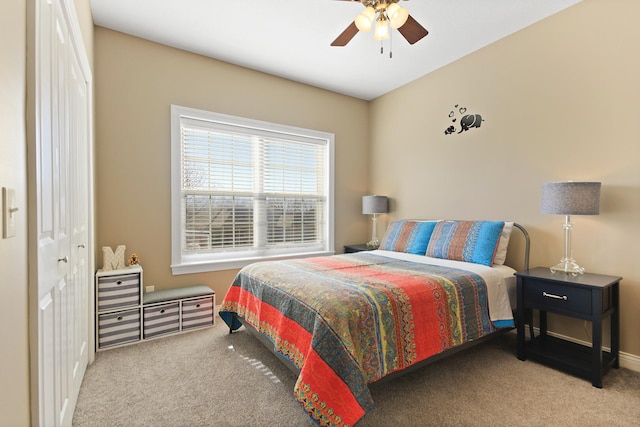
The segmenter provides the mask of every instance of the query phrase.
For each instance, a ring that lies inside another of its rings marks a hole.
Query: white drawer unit
[[[209,287],[202,285],[197,285],[180,288],[158,291],[144,294],[144,298],[143,305],[145,310],[150,307],[154,307],[171,302],[179,305],[179,330],[175,332],[183,332],[196,329],[213,326],[214,320],[215,293]],[[148,322],[151,327],[151,322],[157,320],[149,318],[145,315],[144,322],[144,327],[146,331]],[[147,338],[146,332],[144,337]]]
[[[100,269],[96,274],[96,289],[95,296],[96,318],[96,349],[100,350],[137,342],[142,339],[142,320],[141,315],[143,270],[139,265],[122,269],[106,271]]]
[[[99,270],[96,274],[96,347],[98,351],[187,331],[214,326],[215,293],[208,286],[200,285],[164,290],[143,294],[143,271],[140,265],[123,269],[108,271]]]

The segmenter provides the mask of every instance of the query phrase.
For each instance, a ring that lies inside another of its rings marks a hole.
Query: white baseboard
[[[640,356],[620,351],[619,354],[619,361],[620,367],[626,368],[640,373]],[[548,332],[548,335],[565,340],[579,344],[587,346],[591,346],[591,343],[587,341],[579,340],[575,338],[552,332]],[[603,350],[610,351],[610,347],[603,347]],[[539,328],[534,327],[534,332],[539,332]],[[528,328],[525,328],[526,332],[528,336]]]
[[[621,351],[619,355],[620,359],[620,366],[640,373],[640,356],[634,355],[629,353],[622,352]]]

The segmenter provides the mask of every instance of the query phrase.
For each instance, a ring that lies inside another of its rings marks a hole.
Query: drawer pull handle
[[[165,313],[165,309],[163,309],[161,310],[160,311],[161,314]]]
[[[553,294],[548,293],[543,291],[542,293],[544,297],[545,297],[562,300],[568,300],[568,297],[565,295],[561,296]]]
[[[116,282],[117,285],[121,285],[122,283],[122,281],[120,280]]]
[[[119,321],[123,320],[123,316],[118,316],[117,319]]]
[[[196,304],[196,308],[199,308],[200,306],[200,304]]]

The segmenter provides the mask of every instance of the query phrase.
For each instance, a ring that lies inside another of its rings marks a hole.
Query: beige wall
[[[540,214],[541,183],[569,180],[602,181],[600,216],[574,216],[573,255],[589,272],[623,276],[621,287],[621,350],[640,356],[640,337],[637,326],[640,322],[640,173],[640,128],[636,125],[640,98],[640,32],[636,29],[640,15],[640,2],[633,0],[586,0],[581,3],[504,39],[372,102],[370,122],[371,143],[370,188],[376,193],[392,196],[390,219],[417,217],[422,218],[497,219],[515,220],[528,228],[532,241],[532,266],[548,266],[557,263],[563,254],[562,216]],[[485,120],[480,128],[446,136],[443,131],[451,124],[448,115],[455,104],[466,107],[468,113],[480,113]],[[588,341],[583,322],[557,317],[549,320],[551,329]]]
[[[170,195],[170,105],[174,104],[211,111],[335,133],[336,218],[335,249],[341,251],[344,244],[362,241],[366,233],[366,224],[361,213],[360,198],[367,191],[368,159],[366,155],[368,142],[368,104],[363,101],[322,90],[164,46],[96,26],[95,35],[95,73],[97,183],[97,247],[126,244],[128,255],[135,251],[140,257],[144,272],[145,285],[155,285],[157,290],[199,283],[210,285],[217,293],[219,302],[236,274],[235,270],[211,273],[172,276],[171,272]]]
[[[29,388],[28,331],[27,247],[27,198],[25,104],[26,73],[26,0],[0,2],[0,187],[9,187],[16,190],[16,206],[20,209],[16,214],[16,236],[5,240],[0,233],[0,279],[2,290],[0,301],[0,339],[1,351],[0,376],[3,384],[0,388],[0,425],[12,426],[29,425]]]

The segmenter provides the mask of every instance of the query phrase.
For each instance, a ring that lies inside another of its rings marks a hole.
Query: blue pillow
[[[468,262],[490,266],[493,262],[501,232],[505,223],[501,221],[442,221],[437,223],[433,232],[425,254],[430,257]]]
[[[436,221],[413,221],[403,220],[394,222],[390,225],[385,234],[380,245],[379,249],[398,252],[403,252],[413,254],[424,255],[433,231],[436,225]]]

